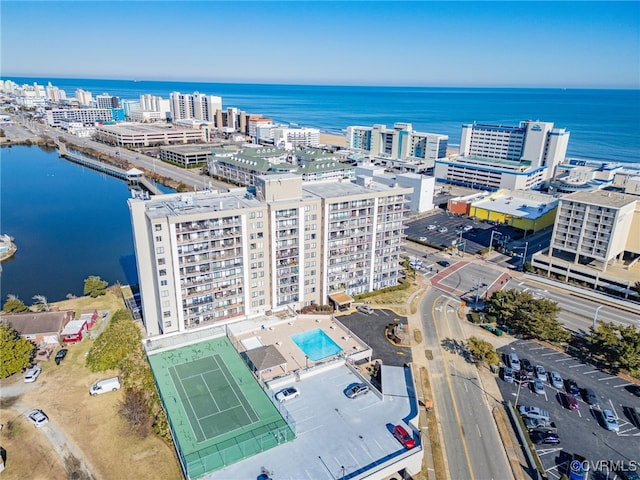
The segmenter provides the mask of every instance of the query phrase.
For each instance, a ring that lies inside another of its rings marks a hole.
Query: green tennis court
[[[196,478],[293,439],[294,434],[228,339],[224,336],[156,353],[151,352],[148,357],[169,422],[182,466],[188,478]]]

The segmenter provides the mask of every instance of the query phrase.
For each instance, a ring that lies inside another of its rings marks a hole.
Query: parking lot
[[[411,350],[409,347],[401,347],[391,344],[386,338],[384,332],[387,325],[394,323],[401,323],[407,327],[407,318],[397,315],[394,311],[383,309],[373,309],[372,314],[366,314],[357,311],[348,315],[337,316],[336,318],[362,340],[372,348],[373,359],[380,359],[384,365],[395,366],[401,366],[412,361]]]
[[[630,414],[630,409],[640,407],[640,397],[633,394],[633,384],[619,377],[611,375],[577,359],[530,341],[520,340],[498,350],[505,356],[514,351],[521,359],[528,359],[532,365],[542,365],[548,373],[552,371],[558,372],[563,380],[573,379],[581,390],[581,395],[576,395],[580,407],[576,410],[570,410],[565,407],[565,389],[556,389],[547,382],[544,383],[544,394],[533,393],[531,387],[519,387],[517,382],[508,383],[500,378],[497,379],[503,398],[519,405],[533,406],[550,411],[551,421],[557,425],[557,433],[561,443],[557,445],[535,445],[538,454],[550,479],[559,479],[566,471],[567,465],[573,454],[580,454],[593,464],[605,460],[630,462],[640,460],[640,425],[635,425]],[[618,433],[605,429],[601,412],[606,409],[613,411],[618,420],[619,428]],[[592,389],[598,395],[595,405],[589,405],[583,400],[584,388]],[[616,478],[613,474],[607,478]]]
[[[459,247],[467,253],[477,254],[482,250],[490,246],[492,231],[499,232],[494,235],[493,246],[495,247],[521,237],[523,232],[512,227],[501,225],[495,225],[467,217],[461,216],[438,210],[432,215],[414,221],[407,224],[406,234],[409,238],[445,247],[449,247],[453,244],[460,241],[460,234],[462,230],[462,241],[466,243]]]

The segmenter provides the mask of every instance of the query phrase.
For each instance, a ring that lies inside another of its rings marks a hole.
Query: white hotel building
[[[367,187],[346,182],[304,184],[300,176],[285,174],[257,178],[255,196],[242,188],[223,193],[205,192],[164,195],[145,200],[129,199],[145,327],[149,335],[186,331],[199,326],[232,322],[287,308],[297,309],[309,304],[348,303],[352,295],[396,285],[402,276],[401,255],[404,243],[405,196],[411,193],[410,188],[395,188],[373,183]]]
[[[570,135],[565,129],[555,128],[553,122],[523,121],[518,127],[510,126],[479,124],[467,124],[462,127],[459,155],[451,158],[437,160],[434,174],[438,180],[454,184],[493,190],[505,189],[518,190],[532,189],[546,184],[553,178],[557,165],[564,160]]]
[[[171,117],[174,121],[186,119],[191,119],[200,120],[208,122],[215,122],[216,118],[216,112],[222,109],[222,98],[219,96],[207,95],[196,92],[192,94],[183,94],[179,92],[171,92],[169,98]]]
[[[432,161],[446,156],[448,136],[439,134],[414,132],[411,123],[395,123],[393,128],[389,129],[385,125],[377,124],[371,127],[357,126],[347,127],[347,147],[365,152],[372,158],[379,156],[394,159],[414,159]]]

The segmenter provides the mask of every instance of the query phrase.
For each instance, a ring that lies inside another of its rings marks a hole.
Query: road
[[[56,128],[47,126],[35,121],[27,120],[21,117],[14,117],[15,123],[23,125],[37,135],[45,134],[55,138],[63,137],[68,143],[69,148],[73,149],[72,144],[81,147],[90,148],[109,155],[115,158],[118,157],[136,166],[165,177],[170,178],[187,186],[192,190],[216,189],[220,191],[226,191],[234,186],[216,180],[201,173],[199,169],[186,169],[166,163],[154,157],[122,148],[112,146],[85,138],[80,138]]]
[[[460,302],[431,289],[422,300],[421,309],[426,348],[430,349],[433,354],[430,370],[434,399],[437,406],[451,479],[501,479],[512,478],[512,473],[503,448],[498,448],[502,443],[484,395],[484,391],[475,366],[466,362],[462,356],[444,351],[441,346],[441,339],[446,338],[456,338],[464,341],[464,335],[455,310]]]

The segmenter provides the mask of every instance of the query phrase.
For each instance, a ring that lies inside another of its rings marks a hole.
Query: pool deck
[[[239,341],[256,338],[264,345],[274,345],[287,361],[287,372],[281,367],[276,367],[270,372],[264,372],[262,378],[267,381],[294,371],[313,367],[318,363],[306,358],[304,353],[292,340],[290,336],[319,328],[333,340],[348,355],[365,352],[370,348],[350,331],[330,315],[300,315],[283,318],[273,317],[267,317],[255,320],[248,320],[228,326],[235,338]],[[321,361],[328,361],[328,358]]]

